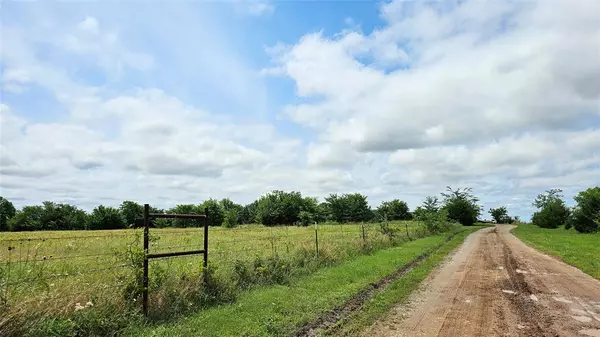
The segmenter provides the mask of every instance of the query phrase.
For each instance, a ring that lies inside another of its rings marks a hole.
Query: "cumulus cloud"
[[[360,192],[368,194],[373,205],[384,199],[402,198],[413,208],[427,195],[438,194],[447,185],[473,187],[486,207],[507,204],[512,212],[523,215],[531,213],[530,201],[545,188],[562,187],[570,198],[579,189],[600,184],[600,20],[600,3],[593,1],[548,2],[544,1],[512,2],[467,0],[459,3],[390,1],[379,5],[382,25],[367,33],[350,20],[337,33],[309,32],[292,44],[277,43],[265,51],[272,61],[258,72],[231,55],[213,55],[208,60],[201,45],[188,54],[171,37],[176,30],[165,33],[177,53],[172,60],[190,60],[199,57],[203,64],[184,70],[208,78],[236,100],[263,108],[269,105],[263,91],[252,88],[254,79],[241,81],[247,73],[286,77],[293,81],[296,98],[269,112],[288,119],[244,117],[246,110],[222,111],[195,100],[175,93],[173,81],[162,85],[147,80],[160,65],[158,56],[129,44],[121,28],[110,24],[97,15],[85,15],[46,37],[33,34],[23,27],[3,26],[2,89],[12,95],[26,95],[41,88],[54,97],[62,113],[25,110],[27,105],[3,102],[0,106],[0,185],[3,194],[22,205],[47,200],[72,202],[87,208],[103,203],[115,204],[127,198],[166,207],[183,202],[197,202],[210,197],[230,197],[245,203],[272,189],[299,190],[308,195],[324,196],[330,193]],[[69,60],[92,62],[108,80],[96,85],[83,82],[72,64],[38,54],[41,46]],[[261,15],[273,13],[272,4],[262,1],[237,2],[244,14]],[[111,81],[111,77],[133,75],[136,85]],[[215,52],[229,51],[214,37]],[[227,61],[213,67],[215,58]],[[306,129],[295,135],[296,126]],[[189,80],[190,74],[179,74]]]
[[[372,152],[491,140],[511,133],[538,130],[577,129],[582,123],[597,122],[600,115],[600,63],[594,60],[600,59],[600,21],[594,19],[600,12],[600,5],[594,1],[520,3],[468,1],[453,5],[442,3],[425,4],[399,1],[382,6],[382,15],[388,22],[387,26],[366,35],[356,31],[346,31],[335,37],[326,37],[319,33],[307,35],[276,57],[275,61],[296,84],[299,95],[321,97],[317,102],[291,106],[285,109],[292,120],[323,132],[324,139],[350,145],[358,151]],[[377,60],[377,48],[404,48],[410,67],[387,70],[365,61],[360,57],[366,50]]]

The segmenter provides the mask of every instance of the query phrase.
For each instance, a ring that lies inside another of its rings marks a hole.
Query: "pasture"
[[[97,321],[115,318],[114,325],[131,324],[131,317],[123,313],[139,316],[140,298],[140,264],[143,259],[142,229],[103,231],[64,231],[4,233],[0,243],[0,290],[1,310],[0,331],[2,335],[18,334],[27,331],[45,332],[48,322],[57,322],[59,331],[64,321],[93,312],[94,318],[87,317],[88,330],[103,333],[114,331],[116,327],[103,327]],[[319,268],[363,254],[389,247],[426,235],[425,230],[415,222],[393,222],[386,225],[376,224],[328,224],[304,227],[267,227],[259,225],[247,225],[234,228],[209,227],[209,283],[203,284],[202,256],[196,255],[151,260],[149,268],[150,284],[150,319],[161,321],[184,312],[233,300],[241,290],[263,284],[283,284],[296,276],[309,273]],[[165,228],[150,230],[150,253],[196,250],[202,248],[203,236],[202,228]],[[120,314],[124,322],[117,322]]]
[[[529,245],[547,254],[554,256],[596,278],[600,280],[600,232],[588,234],[579,233],[573,229],[566,230],[562,227],[554,229],[541,228],[537,226],[523,224],[514,229],[513,233],[523,241]]]

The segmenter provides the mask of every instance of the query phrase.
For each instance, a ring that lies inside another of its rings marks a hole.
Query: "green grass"
[[[57,324],[67,328],[74,324],[68,320],[76,319],[78,335],[87,335],[82,329],[115,321],[120,316],[126,324],[123,312],[139,313],[140,301],[136,276],[139,271],[139,260],[142,247],[141,230],[129,230],[104,231],[68,231],[3,233],[0,242],[0,318],[0,335],[24,335],[26,330],[58,319]],[[243,226],[232,229],[214,227],[209,230],[209,263],[218,293],[207,299],[197,281],[201,278],[202,256],[191,256],[154,260],[150,261],[150,312],[152,320],[163,320],[213,305],[220,302],[233,300],[240,292],[262,284],[280,284],[311,273],[323,267],[351,259],[369,252],[401,244],[406,238],[406,224],[412,238],[426,235],[417,222],[397,222],[389,224],[400,232],[394,241],[380,231],[379,224],[365,224],[365,237],[360,224],[319,224],[319,259],[315,258],[315,227],[266,227],[257,225]],[[150,253],[197,249],[202,247],[203,238],[201,228],[179,228],[151,229]],[[76,312],[77,304],[84,305],[90,301],[94,308]],[[95,315],[95,322],[91,321],[86,315]],[[120,323],[110,329],[119,329],[124,325]],[[84,320],[86,326],[78,326]],[[113,330],[101,333],[108,334]]]
[[[352,336],[356,335],[365,328],[371,325],[378,319],[389,311],[393,306],[405,301],[408,297],[431,272],[437,265],[471,233],[484,227],[485,226],[474,226],[466,229],[457,235],[450,241],[431,255],[414,269],[401,278],[397,279],[389,284],[385,289],[377,293],[365,303],[361,310],[353,314],[338,326],[330,331],[325,332],[324,335],[331,336]]]
[[[287,335],[306,322],[310,321],[322,313],[345,302],[370,283],[378,281],[414,259],[425,251],[443,243],[448,234],[419,239],[396,247],[378,251],[371,255],[361,256],[345,263],[322,269],[308,276],[299,278],[290,284],[261,288],[242,294],[235,303],[205,310],[172,323],[156,326],[133,328],[126,331],[126,335],[159,336],[276,336]],[[436,255],[438,261],[451,249],[445,247],[442,252]],[[465,237],[462,233],[459,238],[454,239],[450,245],[456,245]],[[427,262],[431,267],[438,262]]]
[[[600,233],[590,234],[577,233],[574,229],[566,230],[564,228],[550,229],[545,229],[530,225],[520,225],[512,231],[516,236],[529,245],[543,252],[556,257],[567,263],[576,267],[595,278],[600,279]]]

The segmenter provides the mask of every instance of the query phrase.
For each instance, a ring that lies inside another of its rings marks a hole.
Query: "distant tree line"
[[[360,193],[332,194],[324,198],[322,202],[313,197],[305,197],[299,192],[294,191],[290,192],[275,190],[246,205],[238,204],[227,198],[222,200],[210,199],[198,204],[181,204],[169,209],[150,208],[152,213],[205,214],[209,226],[219,226],[232,227],[243,224],[261,223],[266,226],[287,225],[305,225],[329,221],[341,223],[350,222],[385,221],[417,219],[427,223],[433,231],[440,230],[448,221],[470,226],[479,221],[482,211],[478,198],[474,196],[471,188],[448,188],[438,196],[428,196],[421,205],[411,212],[406,202],[398,199],[382,202],[375,210],[370,207],[366,196]],[[26,206],[17,211],[9,200],[0,196],[0,231],[69,230],[80,230],[119,229],[143,226],[143,205],[133,201],[124,201],[118,208],[100,205],[88,213],[76,206],[46,201],[40,205]],[[571,210],[565,206],[560,190],[551,190],[537,197],[534,203],[540,210],[533,215],[532,222],[540,227],[555,228],[564,224],[567,228],[573,227],[580,232],[592,232],[597,230],[600,219],[600,187],[595,187],[582,192],[575,198],[577,206]],[[157,219],[152,222],[153,227],[197,227],[202,224],[197,220],[175,219]],[[509,223],[518,222],[518,217],[510,217],[505,206],[488,210],[496,223]]]

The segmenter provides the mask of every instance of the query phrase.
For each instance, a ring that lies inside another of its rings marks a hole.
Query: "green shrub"
[[[474,225],[481,213],[481,207],[477,204],[479,199],[473,196],[471,188],[459,188],[454,190],[450,187],[447,187],[447,192],[441,194],[444,198],[443,207],[447,212],[448,219],[455,221],[465,226],[470,226]]]
[[[16,210],[13,204],[9,200],[5,198],[0,196],[0,231],[5,231],[9,230],[8,223],[9,219],[13,218],[16,214]]]
[[[568,209],[561,200],[555,200],[548,203],[539,211],[534,213],[532,217],[532,222],[533,224],[542,228],[557,228],[563,225],[565,225],[569,216],[569,211]]]
[[[420,213],[418,219],[423,225],[428,233],[435,234],[441,233],[447,231],[452,227],[452,223],[448,222],[448,212],[444,209],[436,211],[427,211]]]
[[[542,228],[557,228],[560,226],[566,225],[569,218],[570,212],[562,199],[562,190],[558,189],[551,189],[537,196],[533,204],[535,206],[539,209],[539,210],[533,214],[532,219],[533,224]]]
[[[125,219],[122,214],[118,209],[112,207],[108,207],[101,205],[93,210],[88,219],[88,229],[120,229],[125,228]]]
[[[597,232],[600,228],[600,187],[594,187],[578,193],[574,198],[577,203],[567,224],[567,227],[574,227],[578,232],[587,233]]]
[[[391,221],[396,220],[408,220],[412,218],[412,217],[409,211],[409,208],[406,202],[396,199],[390,201],[383,201],[376,211],[378,219],[383,220],[387,220]]]

